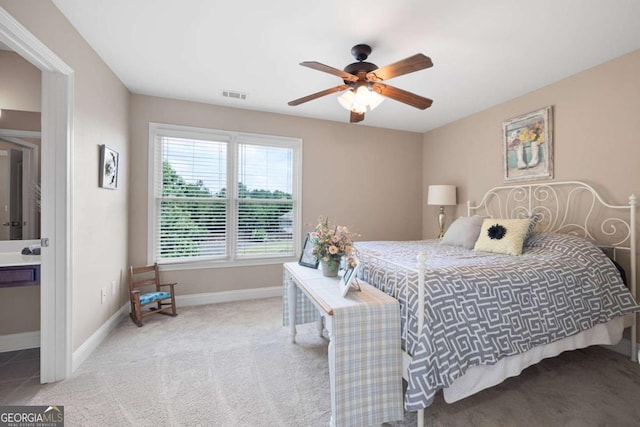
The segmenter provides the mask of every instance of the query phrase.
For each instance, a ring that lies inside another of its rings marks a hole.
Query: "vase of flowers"
[[[340,258],[337,262],[332,259],[328,261],[321,260],[320,262],[322,274],[326,277],[335,277],[338,275],[340,263]]]
[[[311,233],[311,237],[314,241],[313,253],[320,261],[322,268],[323,275],[329,277],[333,277],[337,276],[342,257],[351,255],[353,248],[352,234],[348,228],[344,226],[337,226],[333,227],[329,225],[328,218],[321,218],[313,233]]]
[[[527,125],[514,130],[509,133],[507,140],[508,146],[508,151],[515,152],[515,166],[519,169],[531,168],[537,166],[540,162],[539,153],[540,155],[540,147],[544,142],[544,122],[540,120],[536,120],[527,124]],[[527,157],[527,147],[529,152]]]

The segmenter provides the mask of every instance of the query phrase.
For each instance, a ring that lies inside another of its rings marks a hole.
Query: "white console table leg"
[[[329,338],[328,353],[328,359],[330,382],[331,411],[330,427],[336,427],[336,421],[335,417],[336,411],[336,400],[335,377],[336,372],[335,361],[335,344],[333,338],[333,334],[332,329],[330,325],[328,325]],[[327,322],[330,322],[329,318]]]
[[[288,299],[289,317],[291,339],[291,343],[295,343],[296,333],[296,309],[297,305],[296,300],[296,286],[295,281],[288,276],[286,280],[287,284]]]
[[[323,336],[324,325],[323,322],[323,316],[320,316],[317,323],[318,333],[320,338],[324,337]]]

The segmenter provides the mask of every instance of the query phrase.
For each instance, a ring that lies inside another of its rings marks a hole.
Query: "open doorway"
[[[70,204],[71,196],[71,174],[72,164],[69,157],[72,135],[73,70],[0,6],[0,41],[42,71],[42,119],[41,206],[41,231],[43,247],[41,258],[41,285],[40,382],[45,383],[61,380],[70,375],[72,359],[71,334],[71,244]]]

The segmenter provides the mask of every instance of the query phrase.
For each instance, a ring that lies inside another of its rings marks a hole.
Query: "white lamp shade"
[[[353,90],[349,89],[342,94],[338,98],[339,103],[347,110],[351,110],[355,97],[355,93]]]
[[[446,206],[449,205],[456,205],[456,187],[453,185],[428,185],[428,197],[427,204],[432,205]]]
[[[385,99],[381,95],[365,86],[361,86],[356,89],[358,90],[349,89],[337,98],[340,104],[346,109],[358,113],[365,113],[367,110],[370,111],[376,108]]]

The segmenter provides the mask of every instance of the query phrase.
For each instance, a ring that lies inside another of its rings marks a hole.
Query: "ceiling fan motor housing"
[[[378,66],[372,63],[368,62],[356,62],[345,66],[344,71],[350,74],[357,76],[361,81],[365,80],[366,74],[370,72],[378,69]],[[346,85],[347,84],[351,83],[345,80],[345,81]]]
[[[372,48],[368,45],[364,44],[358,44],[351,49],[351,53],[357,61],[363,61],[367,59],[368,55],[372,52]]]
[[[378,66],[369,62],[364,62],[372,51],[371,46],[364,44],[358,44],[351,49],[351,53],[358,62],[356,62],[348,65],[342,70],[348,73],[357,76],[360,81],[364,81],[366,74],[379,68]],[[343,81],[347,84],[353,85],[353,82]]]

